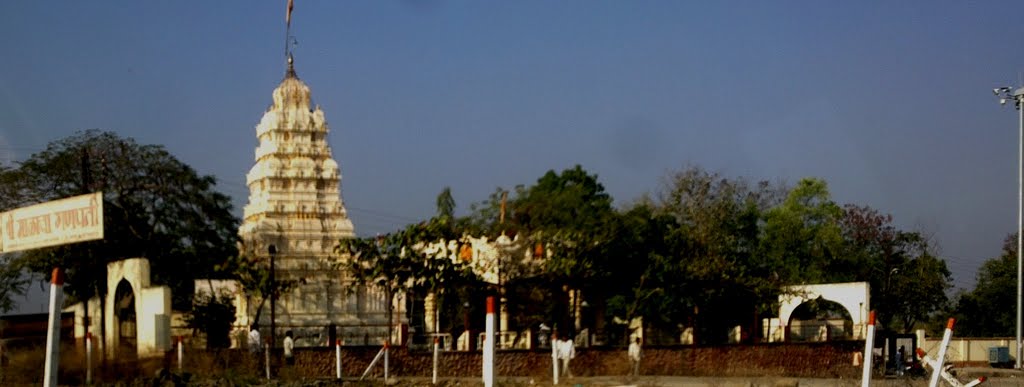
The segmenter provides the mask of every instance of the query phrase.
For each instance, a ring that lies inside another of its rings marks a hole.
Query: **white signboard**
[[[0,252],[10,252],[100,239],[104,238],[102,192],[89,194],[67,198],[12,210],[0,214]]]

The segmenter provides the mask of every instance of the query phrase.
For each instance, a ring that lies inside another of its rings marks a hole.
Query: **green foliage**
[[[230,332],[235,319],[236,310],[230,294],[214,294],[200,293],[194,298],[192,310],[186,313],[184,319],[188,327],[205,334],[208,349],[230,347]]]
[[[918,324],[931,318],[938,312],[946,309],[948,303],[947,292],[951,287],[951,274],[943,261],[933,255],[927,242],[919,233],[899,230],[892,223],[892,215],[882,214],[869,207],[846,205],[840,223],[844,243],[842,258],[830,266],[832,281],[868,281],[871,287],[872,308],[876,311],[879,324],[888,329],[906,332],[912,331]]]
[[[519,190],[511,205],[513,227],[518,230],[519,234],[543,246],[547,257],[545,271],[552,308],[546,312],[553,321],[567,321],[569,313],[573,313],[579,305],[566,305],[561,292],[563,287],[581,291],[597,311],[604,308],[603,302],[610,295],[606,291],[616,265],[615,260],[619,254],[614,249],[619,229],[616,214],[612,207],[612,199],[596,176],[577,165],[560,173],[548,171],[532,186]]]
[[[759,265],[762,215],[766,209],[778,202],[779,189],[766,182],[752,185],[741,179],[729,179],[696,167],[690,167],[667,176],[659,192],[654,211],[662,217],[659,228],[662,239],[656,234],[646,237],[649,255],[649,273],[641,278],[662,291],[643,313],[645,320],[670,327],[681,322],[692,321],[701,331],[714,326],[744,325],[751,321],[750,315],[766,309],[782,285],[769,267]],[[698,340],[715,342],[720,332],[698,332]]]
[[[450,187],[445,187],[436,199],[437,215],[437,219],[448,220],[454,220],[454,213],[456,205],[455,201],[452,195]]]
[[[238,254],[230,257],[223,263],[215,266],[215,276],[237,280],[248,296],[256,298],[258,302],[253,321],[259,321],[263,308],[272,295],[278,298],[296,286],[304,282],[302,279],[286,278],[280,278],[271,275],[269,259],[262,259],[255,253],[253,244],[243,241],[238,244]]]
[[[969,292],[961,293],[956,301],[957,335],[980,337],[1009,337],[1015,335],[1016,321],[1017,269],[1017,234],[1010,234],[1004,241],[1003,253],[998,257],[985,261],[978,271],[975,288]]]
[[[446,218],[434,218],[429,222],[418,225],[412,225],[403,230],[388,234],[369,238],[359,238],[340,241],[335,250],[346,264],[345,270],[357,284],[375,286],[386,291],[388,302],[388,321],[392,319],[394,296],[402,292],[419,293],[428,292],[439,292],[445,289],[455,288],[475,282],[476,278],[467,264],[444,257],[433,257],[420,253],[418,249],[426,243],[448,240],[446,236],[451,235],[452,229]]]
[[[780,280],[788,284],[813,283],[821,283],[830,280],[831,267],[841,258],[839,254],[842,240],[838,221],[842,214],[841,208],[831,201],[826,182],[819,179],[804,178],[794,187],[781,205],[771,208],[765,215],[764,234],[761,242],[763,265],[771,268],[778,276]]]
[[[97,191],[104,192],[105,240],[26,251],[17,256],[18,262],[31,271],[46,276],[56,265],[65,268],[67,279],[65,290],[71,300],[84,300],[105,291],[106,263],[126,258],[144,257],[150,260],[154,283],[170,285],[174,296],[173,302],[175,309],[186,310],[191,306],[193,279],[214,276],[214,266],[233,255],[238,221],[231,213],[230,198],[214,190],[216,182],[212,176],[198,175],[194,169],[178,160],[161,146],[137,144],[134,140],[108,132],[90,130],[50,143],[46,150],[32,155],[17,168],[0,170],[0,179],[4,184],[4,209]]]
[[[18,266],[11,262],[10,258],[0,257],[0,313],[5,313],[15,309],[16,306],[15,297],[25,295],[26,288],[29,282],[29,279]]]

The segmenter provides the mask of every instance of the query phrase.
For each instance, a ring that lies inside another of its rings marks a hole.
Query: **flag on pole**
[[[294,4],[294,0],[289,0],[287,4],[286,22],[287,26],[290,26],[291,15],[293,8]]]

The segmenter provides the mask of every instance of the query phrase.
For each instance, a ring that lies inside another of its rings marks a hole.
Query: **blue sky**
[[[296,69],[325,111],[332,130],[329,139],[343,172],[342,192],[359,234],[383,233],[433,214],[435,195],[450,185],[462,212],[500,186],[531,183],[548,169],[560,170],[578,163],[598,176],[620,205],[656,189],[663,174],[693,163],[729,176],[794,181],[810,175],[827,179],[836,202],[868,205],[894,215],[898,225],[932,235],[961,286],[971,286],[979,263],[998,254],[1004,237],[1016,228],[1017,116],[1011,107],[1000,107],[990,89],[1019,83],[1024,67],[1024,40],[1017,34],[1024,5],[1021,1],[954,2],[670,1],[297,1],[293,17]],[[284,0],[195,2],[17,2],[4,5],[0,27],[0,162],[15,162],[78,130],[99,127],[147,143],[161,144],[202,173],[216,175],[239,209],[246,201],[244,177],[253,162],[255,127],[284,73]]]

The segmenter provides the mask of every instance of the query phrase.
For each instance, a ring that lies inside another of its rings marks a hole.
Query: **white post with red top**
[[[487,298],[487,312],[485,320],[485,339],[483,347],[483,382],[485,387],[493,387],[495,383],[494,367],[495,343],[495,310],[494,297],[492,296]]]
[[[44,370],[44,386],[53,387],[57,386],[57,371],[59,363],[61,307],[63,302],[63,288],[64,278],[63,271],[59,268],[55,268],[52,273],[50,292],[50,302],[47,341]]]
[[[439,351],[439,339],[436,335],[433,339],[433,365],[432,382],[435,386],[438,382],[438,373]]]
[[[383,350],[384,352],[383,357],[384,355],[384,382],[387,383],[389,378],[389,348],[390,346],[389,341],[385,341]]]
[[[871,311],[869,315],[866,338],[865,339],[864,359],[863,363],[862,380],[861,387],[868,387],[870,384],[872,368],[874,342],[875,326],[875,311]]]
[[[91,332],[86,332],[86,339],[85,343],[86,349],[86,384],[91,386],[92,382],[92,337]]]
[[[555,334],[553,330],[550,340],[552,351],[552,358],[553,380],[553,384],[558,386],[559,382],[559,370],[558,347],[558,342],[556,332]]]
[[[342,340],[338,339],[336,342],[336,378],[340,380],[342,377],[342,369],[341,352]]]
[[[183,336],[177,336],[177,353],[178,369],[179,373],[183,371]]]
[[[955,376],[951,374],[949,369],[942,367],[941,376],[951,387],[973,387],[985,382],[987,379],[984,375],[966,384],[959,381]],[[924,364],[928,365],[929,367],[936,368],[940,367],[935,360],[931,359],[923,349],[919,348],[916,351],[918,356]]]
[[[272,342],[270,339],[268,339],[264,348],[265,354],[265,369],[266,379],[269,380],[271,379],[270,360],[270,349]]]
[[[933,370],[929,385],[929,387],[937,387],[939,379],[945,358],[946,351],[952,336],[952,332],[955,322],[955,318],[950,318],[948,321],[947,326],[944,333],[943,340],[940,347],[935,361]]]

